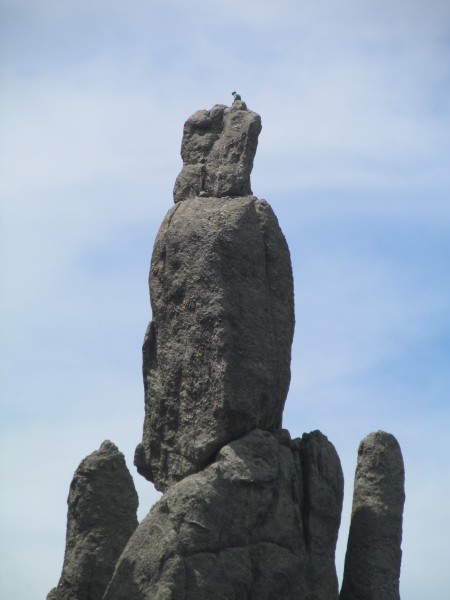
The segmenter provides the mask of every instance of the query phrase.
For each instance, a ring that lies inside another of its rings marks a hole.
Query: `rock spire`
[[[404,467],[400,447],[396,439],[390,434],[380,431],[370,434],[361,441],[358,451],[358,459],[355,477],[351,523],[346,556],[341,600],[400,600],[399,585],[401,559],[402,519],[405,496],[404,487]]]
[[[132,478],[126,466],[124,456],[112,442],[104,441],[98,450],[86,457],[80,464],[73,477],[68,498],[68,512],[65,556],[61,577],[57,586],[47,595],[47,600],[97,600],[101,599],[111,577],[117,560],[138,524],[136,515],[138,500]]]
[[[152,317],[143,343],[143,372],[145,395],[145,415],[141,442],[135,450],[135,464],[139,472],[164,494],[136,528],[136,496],[122,456],[109,441],[82,462],[74,477],[69,498],[67,546],[62,576],[57,588],[49,594],[49,600],[292,600],[399,600],[398,583],[400,569],[404,476],[400,447],[392,435],[382,432],[368,435],[360,444],[356,473],[352,519],[341,594],[335,567],[335,550],[341,516],[344,483],[339,457],[332,443],[318,430],[293,440],[281,421],[289,386],[291,349],[294,327],[294,296],[289,248],[270,204],[252,195],[250,177],[261,126],[261,118],[237,98],[230,108],[220,105],[194,113],[185,123],[181,151],[183,166],[174,186],[174,203],[159,229],[152,255],[149,280]]]
[[[290,379],[290,357],[294,323],[292,274],[288,247],[274,214],[267,202],[246,196],[219,198],[194,198],[178,204],[170,210],[161,227],[156,240],[151,264],[150,281],[153,319],[146,333],[143,351],[145,395],[145,418],[143,439],[136,452],[135,463],[139,471],[163,491],[171,484],[200,469],[210,462],[223,445],[256,428],[274,431],[279,428]]]
[[[261,126],[260,116],[247,109],[243,102],[235,101],[230,109],[222,105],[194,113],[185,123],[181,151],[184,165],[175,185],[175,205],[164,219],[154,245],[149,280],[153,319],[147,330],[143,351],[143,363],[145,394],[145,419],[142,443],[136,449],[135,463],[139,471],[161,490],[206,466],[225,444],[256,428],[272,431],[279,429],[290,379],[290,359],[294,325],[293,281],[289,250],[276,218],[268,203],[251,195],[250,176]],[[207,181],[201,178],[202,168],[207,170]]]

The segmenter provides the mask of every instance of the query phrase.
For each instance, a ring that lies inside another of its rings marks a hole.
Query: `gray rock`
[[[282,414],[290,380],[290,361],[294,322],[293,284],[289,250],[270,204],[251,195],[250,175],[261,129],[261,118],[237,100],[230,109],[222,105],[194,113],[185,123],[181,152],[183,165],[174,187],[175,206],[168,212],[155,241],[149,277],[153,318],[146,332],[143,348],[143,372],[145,392],[145,416],[142,440],[134,452],[137,470],[165,493],[136,530],[137,496],[122,455],[109,441],[82,462],[76,473],[70,490],[66,550],[60,583],[48,594],[48,600],[207,600],[338,600],[338,585],[334,561],[342,505],[343,479],[338,453],[324,435],[316,431],[293,441],[282,425]],[[381,431],[365,438],[360,446],[341,600],[399,600],[404,473],[400,449],[394,437]]]
[[[68,501],[68,512],[65,557],[61,577],[57,587],[48,594],[47,600],[100,600],[112,575],[117,560],[130,537],[137,527],[137,519],[136,515],[138,500],[133,481],[125,463],[124,457],[110,441],[104,441],[98,450],[92,453],[81,462],[75,473],[71,483]]]
[[[183,167],[175,182],[174,191],[174,201],[177,202],[201,195],[212,197],[245,196],[252,194],[250,180],[250,176],[257,147],[259,134],[261,130],[261,118],[257,113],[248,110],[244,102],[235,101],[230,109],[223,105],[215,105],[212,109],[197,111],[185,122],[181,150]]]
[[[334,447],[321,432],[317,431],[308,434],[303,434],[300,448],[304,490],[301,511],[304,524],[304,535],[308,558],[305,577],[311,600],[330,600],[337,597],[338,582],[335,571],[335,550],[341,518],[344,482],[339,457]]]
[[[136,448],[135,461],[138,471],[163,491],[171,484],[199,470],[214,459],[215,454],[226,443],[257,427],[273,431],[281,426],[282,413],[290,381],[290,360],[294,323],[293,282],[289,251],[275,215],[267,202],[247,196],[239,198],[193,198],[178,204],[169,211],[158,233],[153,252],[150,273],[150,288],[153,317],[146,334],[143,349],[143,368],[145,391],[145,418],[142,443]]]
[[[404,467],[401,451],[397,440],[390,434],[379,431],[364,438],[359,446],[355,480],[351,523],[346,556],[343,583],[340,598],[344,600],[400,600],[399,583],[401,560],[402,518],[405,497],[404,488]]]
[[[278,432],[276,437],[266,431],[256,430],[221,448],[216,461],[199,473],[187,477],[171,487],[140,525],[123,551],[103,600],[272,600],[276,598],[287,600],[338,600],[338,589],[334,561],[334,552],[342,504],[343,480],[339,459],[333,447],[319,431],[291,442],[286,431]]]

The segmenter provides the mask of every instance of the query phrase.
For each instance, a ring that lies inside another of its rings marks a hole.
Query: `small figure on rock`
[[[204,163],[204,161],[202,161],[201,174],[201,192],[205,192],[206,183],[208,176],[208,172]]]
[[[233,91],[232,94],[234,97],[234,101],[238,100],[241,101],[241,95],[239,94],[235,91]]]

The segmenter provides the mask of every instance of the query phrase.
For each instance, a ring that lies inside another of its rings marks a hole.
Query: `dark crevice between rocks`
[[[215,549],[211,549],[184,554],[183,553],[183,558],[187,559],[193,556],[207,554],[217,555],[224,551],[236,549],[249,549],[256,546],[261,545],[266,545],[278,547],[283,549],[295,555],[301,556],[299,553],[294,551],[291,547],[280,544],[271,540],[260,539],[256,541],[240,545],[233,545],[225,546]]]

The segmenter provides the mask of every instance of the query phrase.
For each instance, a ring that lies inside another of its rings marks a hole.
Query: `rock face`
[[[276,218],[268,203],[251,196],[236,198],[193,198],[178,204],[170,210],[161,227],[155,243],[150,270],[150,284],[153,318],[144,340],[143,361],[145,392],[145,419],[142,444],[136,450],[135,461],[138,471],[163,491],[171,484],[204,467],[224,444],[255,428],[274,431],[279,428],[290,379],[290,356],[294,325],[293,284],[289,250]]]
[[[183,166],[174,186],[174,201],[177,202],[202,195],[211,197],[242,196],[251,195],[250,175],[261,129],[261,117],[256,113],[248,110],[244,102],[235,101],[231,108],[221,105],[216,105],[210,110],[199,110],[185,122],[181,150]]]
[[[76,470],[70,488],[68,500],[68,514],[66,544],[63,568],[59,584],[47,595],[47,600],[97,600],[101,599],[113,572],[117,560],[127,542],[137,526],[136,514],[138,501],[132,478],[126,466],[124,458],[115,445],[108,441],[104,441],[99,449],[84,459]]]
[[[105,596],[104,600],[135,600],[149,598],[172,600],[248,600],[298,599],[335,600],[339,597],[334,561],[334,552],[340,520],[343,491],[343,479],[339,459],[334,448],[319,431],[291,442],[288,432],[284,430],[275,435],[257,429],[222,448],[215,462],[198,473],[187,477],[171,487],[136,530],[121,557]]]
[[[174,188],[175,205],[165,217],[154,246],[149,279],[153,316],[143,344],[143,372],[145,392],[145,416],[142,441],[134,453],[137,470],[165,493],[136,530],[137,497],[122,456],[109,441],[80,464],[70,490],[66,553],[60,583],[49,595],[49,600],[314,600],[339,600],[335,553],[343,496],[343,478],[339,458],[332,444],[318,430],[294,440],[280,424],[290,380],[290,358],[294,324],[293,280],[288,247],[269,203],[251,195],[250,176],[261,125],[259,116],[237,100],[230,109],[222,105],[195,113],[185,124],[182,146],[183,167]],[[380,431],[360,442],[351,526],[340,600],[398,600],[404,484],[403,463],[399,446],[392,435]]]
[[[390,434],[380,431],[370,434],[360,442],[355,479],[352,514],[341,594],[341,600],[399,600],[399,583],[401,559],[402,517],[405,497],[404,486],[404,467],[401,451],[397,440]]]

